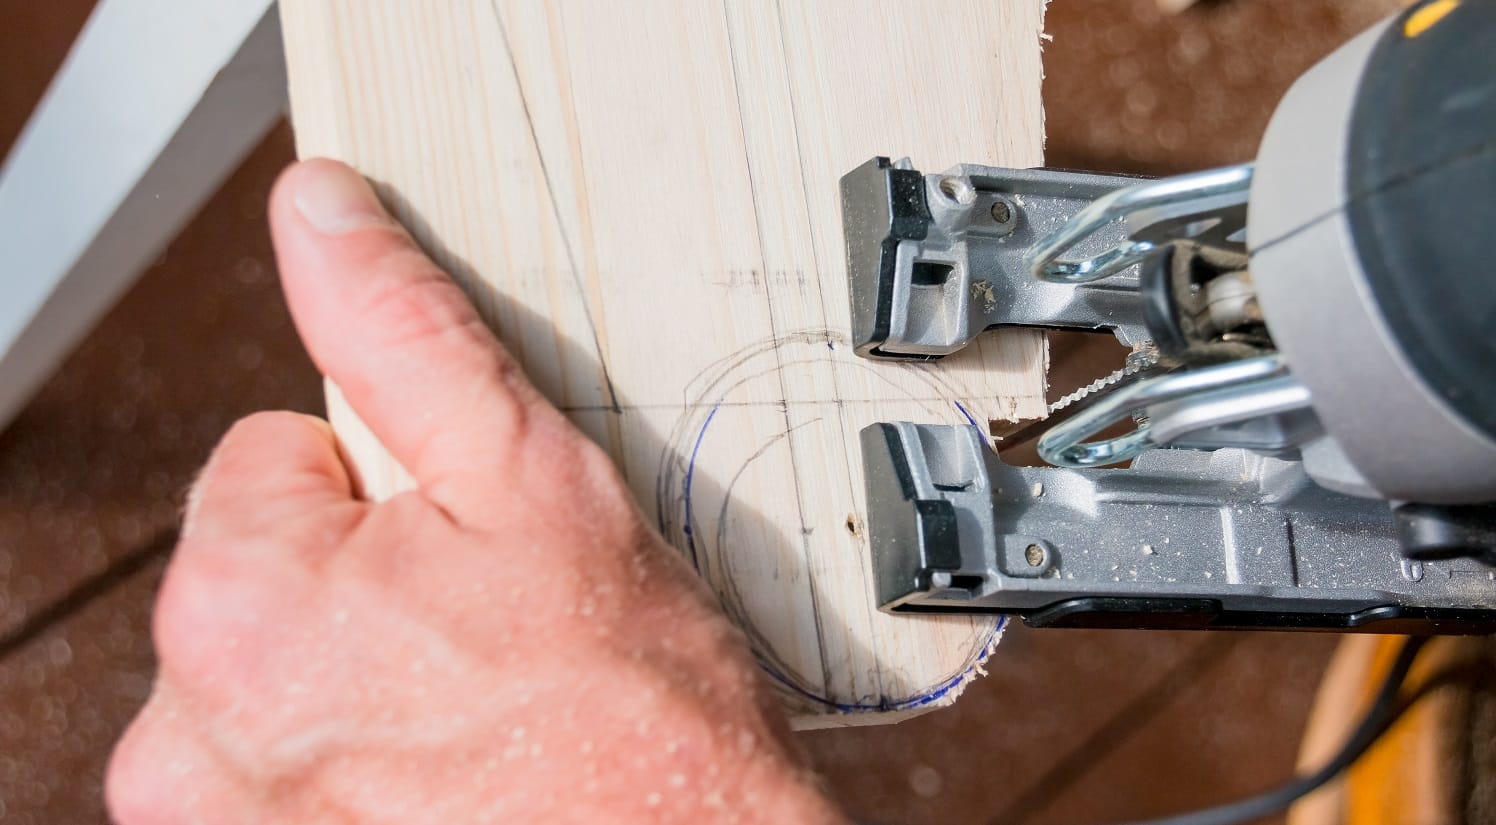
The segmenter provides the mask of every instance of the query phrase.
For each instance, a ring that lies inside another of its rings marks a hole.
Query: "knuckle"
[[[238,420],[231,425],[221,442],[220,447],[231,447],[237,445],[256,443],[268,437],[274,437],[284,433],[287,429],[300,425],[297,416],[293,413],[278,411],[256,411]]]
[[[142,718],[131,726],[114,751],[107,766],[104,784],[105,803],[113,821],[122,825],[165,825],[177,821],[173,808],[171,795],[162,792],[155,766],[163,754],[153,753],[151,742],[156,736],[154,724]]]
[[[634,513],[633,497],[614,462],[605,450],[586,437],[577,436],[575,450],[574,465],[580,477],[579,481],[603,504],[617,515],[631,517]]]
[[[153,616],[152,630],[157,653],[164,663],[176,664],[191,658],[197,645],[193,641],[197,633],[204,629],[200,621],[211,621],[213,616],[202,616],[204,600],[198,590],[211,584],[195,573],[193,561],[194,554],[184,554],[179,556],[163,580]]]
[[[450,279],[431,262],[414,250],[403,248],[391,253],[381,265],[388,270],[398,270],[399,276],[386,276],[371,285],[357,316],[368,320],[388,346],[405,347],[455,334],[470,335],[476,330],[484,330],[476,312]]]
[[[296,414],[282,411],[260,411],[241,418],[232,424],[219,442],[202,474],[199,484],[207,477],[256,478],[263,473],[264,450],[283,443],[289,438],[294,437],[305,425]]]
[[[256,411],[245,416],[237,422],[235,429],[241,432],[255,433],[266,431],[272,431],[284,425],[288,417],[287,413],[276,411]]]
[[[493,401],[496,432],[501,433],[513,443],[525,441],[533,431],[531,411],[534,406],[528,396],[533,393],[519,364],[512,358],[502,354],[497,359],[491,370],[497,387]]]
[[[158,655],[164,668],[192,684],[210,684],[218,670],[234,658],[224,654],[226,639],[238,644],[244,617],[258,614],[257,578],[252,571],[227,567],[226,555],[209,550],[185,548],[178,556],[163,582],[153,615],[152,632]]]

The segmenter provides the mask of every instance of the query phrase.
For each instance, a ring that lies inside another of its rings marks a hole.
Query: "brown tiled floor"
[[[153,669],[148,610],[184,487],[212,444],[234,418],[261,407],[320,410],[320,383],[295,340],[275,284],[263,217],[265,195],[275,174],[292,156],[284,128],[270,137],[7,431],[0,435],[0,822],[81,823],[103,821],[99,790],[108,748],[146,694]],[[1013,629],[989,665],[992,676],[974,684],[957,706],[895,727],[816,732],[801,737],[836,794],[860,817],[888,823],[1089,822],[1173,810],[1260,788],[1288,770],[1318,672],[1334,641],[1330,637],[1032,630]],[[1046,87],[1051,163],[1061,166],[1161,173],[1247,159],[1276,97],[1312,60],[1389,8],[1394,0],[1218,0],[1162,22],[1152,12],[1152,0],[1057,0],[1051,5]],[[0,0],[0,147],[12,140],[92,5],[91,0]],[[1088,373],[1088,347],[1056,347],[1056,368],[1074,382]]]
[[[975,685],[954,707],[889,728],[837,730],[804,735],[820,767],[850,810],[872,823],[1095,823],[1173,812],[1249,793],[1271,785],[1292,767],[1299,732],[1322,665],[1335,643],[1329,636],[1069,631],[1034,631],[1019,627],[1006,637],[989,664],[989,676]]]

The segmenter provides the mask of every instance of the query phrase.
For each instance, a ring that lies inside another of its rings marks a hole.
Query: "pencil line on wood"
[[[805,154],[801,144],[799,104],[794,85],[791,55],[785,38],[786,26],[782,2],[775,0],[775,14],[778,25],[778,39],[781,56],[785,67],[786,89],[790,110],[795,162],[800,174],[801,194],[805,205],[808,222],[815,213],[811,199],[811,191],[804,161]],[[834,351],[831,329],[826,300],[819,246],[813,224],[808,226],[809,237],[820,309],[827,347]],[[855,478],[851,460],[843,464],[849,499],[856,502],[859,484]],[[842,396],[837,365],[833,362],[830,366],[833,397],[840,400]],[[846,421],[839,402],[837,420],[843,445],[851,443],[846,428]],[[874,669],[874,677],[878,696],[886,695],[881,669]],[[873,605],[869,600],[863,607],[870,626],[873,620]],[[822,662],[827,658],[823,649]]]
[[[815,571],[811,562],[810,529],[801,482],[800,460],[792,433],[795,428],[788,405],[784,403],[783,410],[786,432],[786,442],[791,470],[791,479],[799,526],[800,549],[804,562],[816,642],[820,652],[823,689],[833,683],[824,647],[824,627]],[[728,47],[729,67],[734,85],[735,105],[743,148],[743,161],[749,182],[749,199],[753,214],[761,269],[769,272],[766,256],[767,246],[759,203],[759,187],[754,174],[748,134],[743,113],[744,104],[728,0],[723,0],[722,7],[724,29]],[[773,349],[777,369],[776,374],[782,400],[788,398],[783,350],[776,339]],[[773,298],[774,286],[766,283],[764,293],[771,333],[777,337],[780,331]]]
[[[571,277],[579,297],[582,311],[586,319],[607,396],[614,412],[621,411],[588,296],[580,272],[571,236],[561,211],[559,201],[542,145],[536,129],[525,89],[521,79],[509,34],[496,0],[490,0],[489,5],[495,20],[513,77],[517,94],[525,119],[527,128],[536,156],[566,256]]]

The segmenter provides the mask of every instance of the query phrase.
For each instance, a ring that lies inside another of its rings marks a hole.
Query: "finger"
[[[278,533],[308,515],[339,505],[354,506],[350,477],[336,449],[334,437],[327,423],[314,417],[287,412],[256,413],[236,423],[222,439],[189,492],[183,528],[184,544],[254,535]]]
[[[294,166],[281,177],[272,196],[271,219],[277,256],[290,308],[304,342],[320,369],[340,387],[353,409],[436,503],[451,510],[481,505],[482,489],[490,487],[544,402],[489,331],[463,293],[383,210],[369,185],[351,168],[331,160],[313,160]]]

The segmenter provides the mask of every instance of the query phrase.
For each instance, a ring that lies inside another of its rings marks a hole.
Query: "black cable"
[[[1337,753],[1315,772],[1289,780],[1277,788],[1243,799],[1214,807],[1156,819],[1132,821],[1123,825],[1238,825],[1278,813],[1334,778],[1354,762],[1413,705],[1412,701],[1399,701],[1399,695],[1415,658],[1427,639],[1423,637],[1410,637],[1401,647],[1370,708]]]

